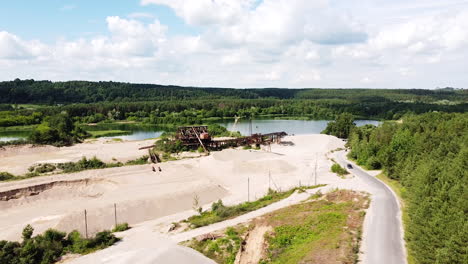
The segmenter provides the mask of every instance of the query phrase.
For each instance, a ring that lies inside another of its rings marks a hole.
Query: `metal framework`
[[[176,140],[180,140],[184,146],[188,146],[192,148],[198,148],[200,145],[205,151],[212,150],[216,150],[221,149],[227,147],[234,147],[250,145],[258,145],[264,144],[279,143],[283,137],[288,134],[284,132],[277,132],[265,134],[254,134],[250,136],[244,137],[220,140],[212,140],[209,134],[207,126],[186,126],[184,127],[179,127],[176,134]]]

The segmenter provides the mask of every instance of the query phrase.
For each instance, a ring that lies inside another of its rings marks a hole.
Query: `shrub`
[[[15,177],[15,176],[7,172],[0,172],[0,181],[4,181],[14,179]]]
[[[143,155],[143,156],[134,160],[127,161],[125,164],[126,165],[140,165],[147,164],[148,162],[149,156],[147,155]]]
[[[51,164],[46,164],[48,163],[40,165],[39,166],[35,168],[35,172],[39,173],[39,174],[51,172],[55,170],[56,170],[56,166],[55,166]]]
[[[334,163],[331,167],[331,171],[341,176],[349,174],[349,172],[338,164],[336,163]]]
[[[131,228],[130,227],[128,224],[129,223],[120,223],[122,224],[117,224],[112,231],[113,232],[120,232],[125,231]]]

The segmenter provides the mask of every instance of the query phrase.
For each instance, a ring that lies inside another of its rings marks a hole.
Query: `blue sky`
[[[100,34],[108,34],[105,18],[109,16],[119,16],[124,18],[137,14],[151,15],[170,27],[169,34],[198,34],[197,28],[186,25],[183,20],[177,17],[172,9],[166,6],[160,5],[156,5],[142,6],[139,0],[78,0],[74,1],[66,0],[12,0],[3,2],[0,11],[0,30],[5,30],[9,32],[13,32],[25,38],[29,38],[40,39],[49,43],[55,42],[59,38],[66,38],[70,39]],[[150,17],[143,19],[148,20]]]
[[[205,0],[4,0],[0,9],[0,80],[23,79],[29,78],[59,81],[70,80],[105,80],[199,86],[238,87],[356,87],[405,88],[468,87],[468,77],[466,73],[468,54],[468,0]]]

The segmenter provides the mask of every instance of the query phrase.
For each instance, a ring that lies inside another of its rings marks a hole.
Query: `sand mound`
[[[218,152],[214,152],[210,155],[214,160],[219,161],[230,161],[234,160],[239,161],[245,161],[262,159],[269,158],[274,158],[278,156],[278,154],[260,151],[252,150],[247,151],[243,150],[233,149],[228,149]]]
[[[247,161],[235,161],[233,171],[235,173],[243,173],[258,174],[256,173],[264,174],[270,170],[276,173],[283,173],[292,172],[296,170],[297,168],[286,161],[277,159],[270,160],[263,160],[257,161],[259,160]]]
[[[101,195],[105,192],[115,188],[116,183],[107,179],[98,179],[83,179],[67,181],[58,181],[35,185],[3,192],[0,192],[0,201],[5,201],[21,199],[23,200],[28,199],[36,200],[40,199],[42,200],[52,198],[52,199],[59,198],[61,199],[78,196],[85,197],[89,197],[93,198]]]

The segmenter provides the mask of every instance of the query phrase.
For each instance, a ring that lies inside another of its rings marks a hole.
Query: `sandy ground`
[[[243,201],[256,199],[264,195],[269,188],[285,190],[298,185],[328,184],[326,189],[343,188],[367,191],[367,186],[355,176],[344,180],[330,172],[331,161],[324,155],[330,151],[344,146],[344,142],[334,137],[323,135],[286,136],[282,145],[271,145],[271,152],[263,151],[230,149],[219,152],[213,152],[210,156],[164,163],[161,166],[162,172],[152,173],[150,165],[134,166],[88,171],[78,173],[35,178],[19,182],[0,183],[0,239],[19,239],[23,227],[29,223],[39,232],[51,227],[66,231],[76,229],[84,233],[84,210],[87,210],[89,233],[112,227],[114,223],[114,202],[117,206],[117,222],[127,222],[136,227],[122,234],[125,239],[116,246],[74,260],[69,263],[133,263],[137,258],[139,263],[184,263],[184,257],[192,259],[191,263],[213,263],[192,250],[177,246],[177,242],[183,241],[204,233],[224,228],[238,221],[242,222],[270,211],[299,202],[307,197],[307,193],[298,194],[247,215],[211,226],[169,236],[166,231],[172,222],[181,220],[193,214],[192,205],[194,196],[198,196],[205,208],[218,199],[223,199],[224,204],[236,204]],[[115,152],[123,155],[129,142],[116,144]],[[180,255],[179,262],[165,261],[175,255]],[[148,142],[131,142],[137,150],[139,144],[147,146]],[[106,156],[113,152],[106,149]],[[316,181],[314,176],[315,168],[317,172]],[[32,193],[31,186],[36,186]]]
[[[91,158],[95,156],[105,162],[114,162],[118,161],[123,162],[141,157],[148,153],[144,150],[138,150],[140,147],[154,144],[154,140],[130,141],[118,142],[102,138],[89,140],[84,143],[68,147],[38,146],[27,145],[17,146],[8,146],[0,149],[0,171],[4,171],[9,172],[15,175],[21,175],[28,172],[27,170],[31,165],[41,163],[52,163],[75,162],[84,157]]]

